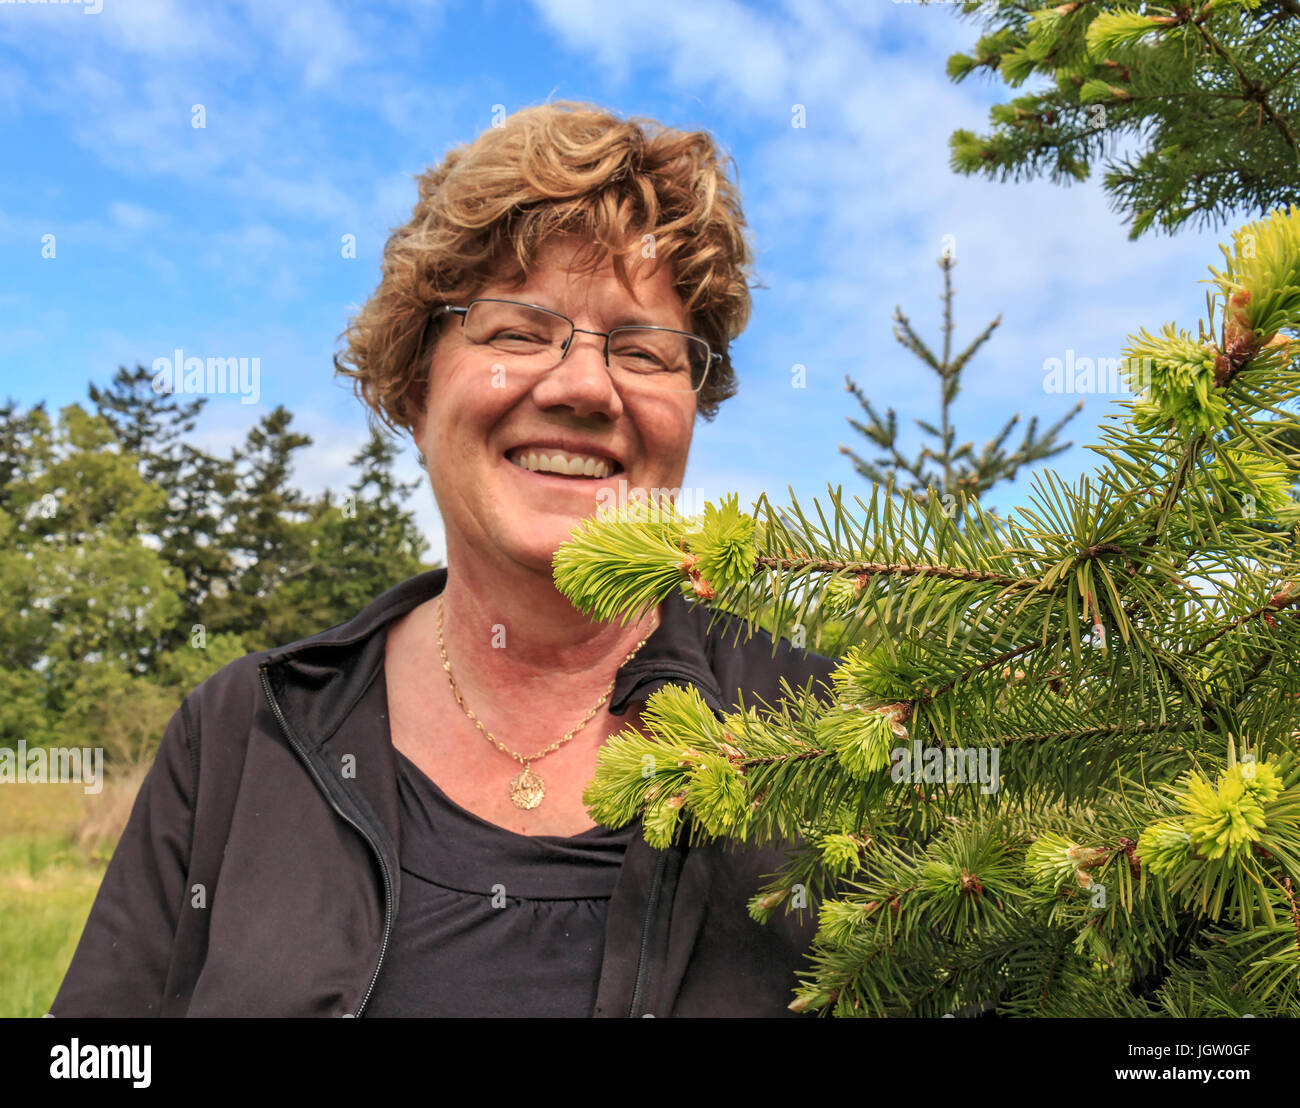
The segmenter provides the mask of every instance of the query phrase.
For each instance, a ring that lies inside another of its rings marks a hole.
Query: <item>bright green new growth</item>
[[[895,726],[884,709],[872,709],[859,705],[845,704],[823,716],[816,727],[815,736],[820,747],[832,751],[847,772],[858,778],[868,779],[890,763],[890,751],[896,740]],[[906,730],[897,726],[900,737],[906,738]]]
[[[1244,794],[1241,781],[1233,777],[1222,782],[1217,792],[1200,778],[1192,778],[1188,784],[1187,806],[1190,814],[1184,822],[1191,836],[1192,846],[1211,859],[1228,856],[1234,859],[1241,857],[1244,849],[1259,838],[1258,830],[1264,827],[1264,816],[1262,808],[1253,797]]]
[[[687,523],[669,500],[651,506],[636,502],[625,512],[610,510],[598,512],[595,520],[585,520],[552,558],[556,584],[579,607],[601,620],[636,619],[680,582]],[[618,585],[614,592],[605,587],[606,583]]]
[[[1281,329],[1291,326],[1300,308],[1300,225],[1289,215],[1279,209],[1272,212],[1264,219],[1249,223],[1233,233],[1233,250],[1220,246],[1227,262],[1222,273],[1211,266],[1214,282],[1225,295],[1244,294],[1245,302],[1243,323],[1253,330],[1270,336]]]
[[[1238,764],[1219,776],[1217,789],[1202,777],[1194,776],[1189,778],[1183,804],[1189,815],[1184,821],[1193,849],[1210,859],[1228,857],[1238,859],[1244,856],[1252,844],[1259,841],[1266,826],[1265,805],[1276,798],[1282,789],[1275,767],[1267,763],[1258,763],[1259,772],[1248,779],[1243,775],[1244,764]],[[1247,763],[1254,769],[1256,763]]]
[[[697,573],[715,589],[732,588],[748,582],[756,554],[753,518],[739,509],[738,495],[732,494],[719,506],[707,504],[704,510],[702,527],[698,538],[688,539],[689,549],[698,558]]]
[[[1027,872],[1036,883],[1047,887],[1054,892],[1074,876],[1079,864],[1075,859],[1080,845],[1054,832],[1047,832],[1036,839],[1026,852],[1025,864]]]
[[[748,581],[755,557],[754,519],[741,511],[735,493],[718,506],[706,505],[701,522],[685,518],[669,498],[653,503],[635,499],[623,510],[599,510],[595,518],[582,521],[571,539],[556,552],[553,561],[556,583],[576,604],[602,620],[636,619],[679,583],[687,594],[709,599],[717,588],[734,588]],[[621,582],[612,592],[606,585]]]
[[[1222,484],[1233,499],[1244,504],[1256,503],[1256,509],[1273,516],[1295,506],[1292,496],[1293,476],[1283,461],[1258,454],[1252,451],[1224,448],[1212,470],[1212,477]]]
[[[1225,398],[1216,388],[1214,377],[1214,353],[1170,324],[1165,324],[1158,340],[1143,329],[1125,350],[1128,384],[1139,397],[1134,409],[1134,423],[1140,431],[1163,429],[1172,425],[1184,432],[1210,433],[1222,424],[1226,416]]]
[[[1071,485],[1045,472],[1025,505],[1005,518],[985,515],[974,501],[947,513],[937,497],[881,488],[852,509],[833,491],[828,507],[738,510],[734,498],[690,521],[677,517],[584,524],[556,555],[557,582],[576,604],[603,619],[646,608],[678,588],[743,624],[768,614],[768,629],[787,638],[842,620],[847,646],[830,688],[787,689],[779,702],[716,714],[693,687],[668,686],[649,698],[642,734],[629,730],[608,742],[584,797],[595,820],[619,826],[642,814],[646,840],[661,848],[681,837],[790,844],[787,866],[748,905],[759,922],[779,911],[816,911],[820,931],[792,1008],[846,1015],[938,1015],[993,1010],[1005,1015],[1300,1014],[1300,531],[1291,494],[1299,461],[1286,445],[1300,386],[1290,339],[1300,334],[1300,210],[1292,207],[1238,232],[1196,340],[1173,325],[1132,338],[1131,354],[1151,360],[1142,395],[1122,405],[1102,430],[1098,472]],[[915,779],[918,749],[943,768]]]
[[[1144,829],[1139,839],[1137,849],[1145,867],[1152,873],[1166,877],[1173,875],[1187,866],[1191,855],[1191,837],[1182,820],[1171,818],[1157,821]]]

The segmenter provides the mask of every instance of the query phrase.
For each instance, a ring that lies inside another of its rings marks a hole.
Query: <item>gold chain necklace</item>
[[[439,648],[443,667],[458,705],[484,736],[503,752],[520,762],[524,769],[510,781],[509,796],[517,808],[528,810],[539,806],[545,794],[544,780],[530,768],[529,763],[538,760],[556,750],[585,727],[606,702],[612,692],[617,679],[617,673],[600,699],[579,724],[544,750],[532,755],[524,756],[508,749],[487,730],[465,703],[455,679],[446,653],[443,632],[443,597],[438,598],[438,613],[437,624]],[[622,665],[626,665],[640,650],[659,624],[656,616],[655,626],[626,657]]]

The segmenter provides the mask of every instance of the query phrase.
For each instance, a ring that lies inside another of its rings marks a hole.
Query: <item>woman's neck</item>
[[[473,690],[483,695],[510,694],[572,696],[589,686],[594,698],[612,679],[627,655],[652,633],[658,622],[656,607],[633,625],[599,622],[576,610],[567,598],[557,590],[550,576],[521,567],[505,573],[449,551],[446,587],[442,593],[444,646],[458,683],[468,698]],[[437,610],[427,624],[433,628],[436,652]]]

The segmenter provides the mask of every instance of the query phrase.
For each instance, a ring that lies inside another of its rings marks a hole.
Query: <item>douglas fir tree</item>
[[[749,906],[758,921],[777,911],[817,911],[819,936],[792,1008],[844,1015],[1300,1015],[1300,513],[1291,497],[1298,460],[1287,443],[1300,374],[1290,343],[1300,330],[1300,209],[1292,207],[1237,230],[1223,271],[1212,270],[1209,317],[1196,334],[1167,325],[1154,335],[1141,330],[1126,352],[1134,396],[1102,429],[1097,473],[1072,485],[1045,471],[1023,508],[997,519],[967,500],[952,514],[936,498],[878,487],[856,515],[833,493],[828,510],[774,509],[762,498],[747,515],[733,497],[687,519],[666,505],[583,523],[555,556],[556,583],[580,608],[601,619],[630,618],[675,589],[748,620],[766,603],[783,631],[833,617],[846,621],[846,646],[832,690],[788,689],[785,700],[716,716],[692,690],[670,686],[652,696],[643,718],[649,737],[628,730],[608,742],[585,798],[595,819],[617,827],[642,814],[646,840],[661,847],[679,836],[796,842],[784,871]]]
[[[875,459],[863,458],[842,444],[839,451],[848,456],[859,474],[878,484],[906,485],[918,504],[923,504],[930,488],[937,489],[944,503],[954,507],[959,492],[975,499],[1002,481],[1014,480],[1021,468],[1032,466],[1066,451],[1073,443],[1058,443],[1059,432],[1083,407],[1082,401],[1040,435],[1037,417],[1031,417],[1020,445],[1008,453],[1004,443],[1021,418],[1018,413],[1011,416],[997,435],[976,454],[973,442],[958,443],[951,410],[960,391],[962,375],[969,362],[1001,322],[1000,315],[958,355],[952,356],[953,316],[952,270],[957,261],[951,249],[945,249],[938,262],[944,278],[942,348],[937,356],[916,333],[900,306],[894,310],[894,338],[939,378],[939,426],[919,418],[914,421],[928,440],[914,459],[907,458],[900,449],[896,412],[890,407],[882,418],[859,385],[846,375],[846,387],[863,408],[867,423],[850,418],[848,423],[882,453]]]

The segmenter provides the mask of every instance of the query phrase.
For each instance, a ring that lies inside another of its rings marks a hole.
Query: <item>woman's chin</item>
[[[515,562],[551,573],[554,554],[562,544],[570,540],[573,532],[581,523],[584,517],[548,515],[531,521],[524,521],[524,525],[513,537],[513,541],[508,544]]]

